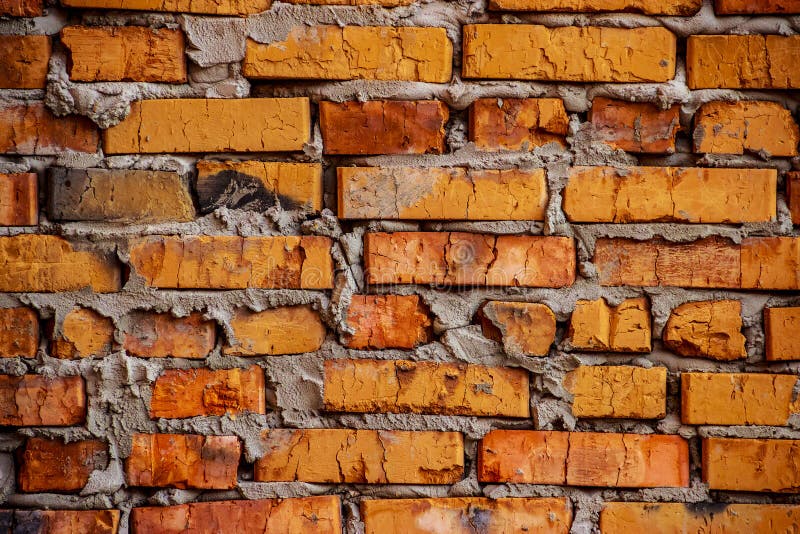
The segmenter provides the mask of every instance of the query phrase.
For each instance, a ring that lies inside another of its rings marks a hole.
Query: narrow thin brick
[[[62,359],[76,359],[97,356],[105,356],[110,354],[114,347],[115,326],[112,320],[91,309],[76,307],[69,311],[64,318],[58,333],[54,329],[51,344],[51,356]]]
[[[59,156],[68,151],[96,153],[99,145],[99,134],[95,125],[86,116],[68,115],[64,117],[56,117],[46,108],[43,102],[31,102],[23,104],[0,106],[0,154],[48,156]]]
[[[792,221],[794,225],[800,225],[800,172],[796,171],[786,172],[785,178],[786,184],[786,198]]]
[[[37,314],[33,309],[24,307],[0,309],[0,358],[8,358],[15,357],[32,358],[36,356],[39,344],[39,320]]]
[[[85,8],[138,10],[149,11],[178,12],[217,15],[237,15],[242,16],[254,14],[265,11],[270,7],[272,0],[62,0],[63,5],[75,8]]]
[[[715,12],[720,15],[747,14],[796,14],[800,13],[800,0],[715,0]]]
[[[0,425],[13,426],[69,426],[84,423],[86,415],[86,397],[84,380],[80,376],[62,377],[49,379],[40,375],[24,375],[20,376],[0,375]]]
[[[485,337],[502,343],[505,354],[517,356],[543,356],[547,355],[555,339],[556,329],[556,317],[552,311],[547,305],[536,303],[496,301],[488,301],[478,311],[477,318]]]
[[[216,334],[214,321],[204,319],[201,313],[196,312],[184,317],[174,317],[167,313],[134,312],[126,317],[126,326],[123,333],[123,348],[132,356],[161,358],[166,357],[191,358],[205,358],[216,344]]]
[[[3,55],[0,59],[0,88],[9,89],[45,89],[49,61],[52,49],[50,37],[43,35],[0,35],[0,50],[3,50]],[[0,16],[3,10],[2,1],[0,1]]]
[[[670,154],[675,152],[675,137],[680,128],[680,103],[663,110],[651,103],[640,103],[609,99],[602,97],[594,97],[588,118],[597,135],[607,144],[615,148],[634,153],[651,153]]]
[[[790,111],[777,102],[761,101],[740,101],[736,102],[714,101],[702,105],[694,115],[694,128],[693,137],[695,153],[734,154],[757,153],[780,157],[789,157],[798,155],[798,142],[800,142],[800,129],[794,120]]]
[[[594,301],[578,300],[571,316],[567,337],[570,348],[585,351],[616,352],[650,352],[652,346],[650,310],[649,301],[644,297],[625,300],[615,307],[610,307],[602,297]]]
[[[411,349],[421,344],[430,342],[433,338],[432,326],[433,322],[428,310],[418,295],[353,295],[347,310],[346,324],[354,332],[344,334],[345,345],[349,348],[364,350],[372,350],[393,348],[404,349]]]
[[[764,328],[766,340],[765,347],[766,359],[770,361],[781,361],[800,360],[800,338],[797,334],[800,330],[800,307],[787,307],[783,308],[764,308]]]
[[[79,492],[88,483],[91,473],[96,469],[105,469],[108,461],[107,446],[103,441],[89,440],[66,443],[59,440],[36,438],[29,438],[19,453],[19,461],[18,482],[20,491],[27,493],[36,492]]]
[[[0,0],[0,16],[21,17],[38,17],[43,15],[43,0]]]
[[[117,534],[120,518],[120,510],[0,510],[0,525],[9,530],[3,531],[15,534],[52,534],[75,533],[106,534]]]
[[[666,416],[667,372],[666,367],[655,367],[648,369],[632,366],[587,366],[583,365],[565,375],[564,385],[573,397],[572,406],[572,413],[575,417],[594,418],[622,418],[657,419]]]
[[[800,472],[796,468],[797,457],[800,452],[800,440],[778,439],[709,438],[704,438],[702,445],[702,480],[713,490],[794,493],[800,492]]]
[[[537,147],[552,143],[565,146],[569,120],[562,100],[555,98],[530,98],[524,99],[502,98],[483,98],[475,101],[469,108],[469,139],[481,150],[491,151],[510,150],[532,150]]]
[[[490,10],[517,11],[574,12],[600,12],[615,11],[634,12],[655,15],[671,15],[686,16],[694,14],[699,10],[702,4],[702,0],[679,0],[668,2],[661,0],[490,0],[489,5]]]
[[[709,358],[723,361],[747,358],[746,339],[742,333],[741,302],[737,300],[721,300],[719,301],[702,301],[685,303],[672,310],[663,332],[664,345],[674,352],[683,356]]]
[[[268,309],[260,312],[253,312],[245,308],[236,309],[230,323],[234,338],[229,340],[223,349],[224,354],[244,356],[294,354],[313,352],[321,347],[326,335],[326,329],[318,313],[309,306],[302,305]]]
[[[38,194],[37,175],[33,173],[21,173],[17,174],[0,174],[0,226],[34,226],[38,224]]]

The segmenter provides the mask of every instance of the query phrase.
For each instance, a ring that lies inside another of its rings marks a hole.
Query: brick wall
[[[572,533],[797,532],[800,528],[800,383],[800,232],[800,115],[800,2],[793,0],[285,0],[0,0],[0,532],[18,534],[97,533]]]

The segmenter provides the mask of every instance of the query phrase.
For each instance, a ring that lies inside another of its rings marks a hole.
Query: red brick
[[[800,337],[796,336],[800,329],[800,307],[787,307],[783,308],[764,308],[764,330],[766,339],[765,346],[765,353],[767,361],[781,361],[800,360]]]
[[[0,16],[23,17],[37,17],[43,14],[43,0],[0,0]]]
[[[61,441],[37,438],[29,438],[19,455],[20,463],[18,474],[19,489],[23,492],[76,492],[82,490],[87,483],[92,472],[96,469],[105,469],[107,465],[107,447],[105,443],[95,440],[80,441],[65,443]]]
[[[0,35],[0,49],[4,50],[4,54],[0,59],[0,88],[21,89],[45,89],[46,80],[51,52],[51,42],[49,37],[45,35]],[[0,15],[2,15],[3,8],[0,0]]]
[[[500,150],[531,150],[553,142],[566,147],[566,137],[569,120],[562,100],[554,98],[505,99],[497,98],[484,98],[476,100],[471,106],[469,113],[469,139],[481,150],[495,151]]]
[[[0,174],[0,226],[34,226],[38,224],[38,194],[37,175],[33,173],[22,173],[18,174]]]
[[[715,12],[722,15],[739,14],[795,14],[800,13],[800,0],[715,0]]]
[[[69,426],[84,423],[86,415],[86,397],[84,379],[78,376],[49,379],[40,375],[26,375],[20,376],[0,375],[0,425],[15,426]]]
[[[17,357],[32,358],[36,356],[39,344],[39,325],[37,313],[31,308],[18,307],[14,308],[0,309],[0,358]]]
[[[98,534],[117,534],[120,517],[120,510],[0,510],[0,524],[8,528],[7,532],[33,534],[60,534],[75,533]]]
[[[418,295],[353,295],[347,310],[347,326],[354,331],[343,335],[347,348],[364,350],[385,349],[390,348],[411,349],[421,344],[428,343],[433,339],[432,322],[428,308],[422,302]]]
[[[800,440],[778,439],[704,438],[702,445],[702,478],[712,490],[797,493],[800,489],[800,472],[796,467],[797,458],[800,453]]]
[[[258,312],[253,312],[246,308],[238,308],[229,322],[234,337],[223,348],[224,354],[244,356],[296,354],[318,351],[326,338],[326,329],[317,311],[306,305],[273,308]]]
[[[639,103],[608,99],[603,97],[595,97],[587,118],[594,128],[594,132],[606,143],[615,148],[634,153],[662,153],[670,154],[675,152],[675,137],[680,128],[680,104],[676,104],[664,111],[652,103]]]
[[[0,153],[23,155],[57,156],[66,151],[97,153],[99,141],[99,134],[95,125],[88,119],[82,116],[70,115],[63,117],[56,117],[40,101],[25,104],[0,106]]]
[[[184,317],[178,318],[166,313],[162,314],[140,312],[129,315],[126,319],[128,325],[124,330],[123,348],[131,355],[142,357],[150,357],[205,358],[214,347],[216,342],[215,322],[204,319],[201,313],[196,312]]]

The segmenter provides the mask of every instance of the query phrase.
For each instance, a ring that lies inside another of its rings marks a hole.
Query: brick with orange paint
[[[0,0],[0,16],[21,17],[40,17],[43,13],[43,0]]]
[[[10,530],[6,532],[23,532],[33,534],[87,533],[96,534],[117,534],[120,518],[120,510],[0,510],[0,523]]]
[[[663,418],[666,414],[667,386],[667,371],[665,367],[655,367],[647,369],[634,366],[598,365],[582,365],[566,374],[563,382],[564,386],[572,396],[571,408],[573,416],[581,418],[621,418],[654,419]]]
[[[764,330],[766,339],[765,346],[765,356],[768,361],[783,361],[800,360],[800,339],[796,334],[800,329],[800,307],[773,307],[764,309]]]
[[[674,1],[656,0],[490,0],[489,6],[491,10],[514,11],[577,12],[603,12],[616,11],[633,12],[656,15],[660,14],[684,16],[695,14],[700,8],[703,0],[678,0]]]
[[[233,15],[242,16],[254,14],[266,11],[270,6],[273,0],[63,0],[63,5],[76,8],[114,9],[191,13],[214,15]]]
[[[56,439],[29,438],[18,454],[19,460],[18,482],[20,490],[25,493],[38,492],[77,492],[83,489],[93,471],[106,469],[108,460],[107,446],[104,442],[97,440],[89,440],[66,443]]]
[[[795,14],[800,13],[800,0],[715,0],[715,12],[719,15],[748,14]]]

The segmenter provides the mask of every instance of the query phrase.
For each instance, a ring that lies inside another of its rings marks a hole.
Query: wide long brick
[[[711,358],[717,360],[733,360],[747,358],[747,352],[745,347],[746,339],[742,333],[741,302],[737,300],[722,300],[718,301],[703,301],[684,303],[672,310],[662,335],[665,346],[674,352],[683,356]]]
[[[50,37],[43,35],[0,35],[0,47],[3,51],[3,55],[0,59],[0,88],[19,89],[41,89],[45,88],[49,61],[51,53],[51,44]],[[3,14],[2,2],[0,2],[0,15]]]
[[[463,62],[462,73],[465,78],[473,78],[592,82],[666,82],[675,76],[676,38],[669,30],[659,27],[626,29],[603,27],[582,27],[570,26],[551,28],[538,25],[510,24],[481,24],[463,26]]]
[[[180,534],[188,532],[211,532],[237,534],[285,533],[300,534],[341,534],[342,525],[340,497],[332,495],[299,498],[243,500],[200,502],[171,506],[138,507],[132,509],[130,522],[133,534]]]
[[[75,533],[79,532],[95,534],[117,534],[120,517],[120,510],[0,510],[0,522],[8,533],[47,534]]]
[[[712,490],[795,493],[800,491],[800,472],[795,467],[800,448],[800,440],[780,439],[710,438],[704,438],[702,445],[702,478]]]
[[[133,434],[131,453],[125,463],[125,472],[127,481],[130,486],[187,488],[202,489],[233,489],[236,485],[241,448],[238,439],[234,436],[214,436],[171,434]]]
[[[27,358],[32,358],[36,356],[39,344],[39,319],[37,314],[33,309],[25,307],[0,309],[0,358],[20,357]]]
[[[245,308],[237,309],[229,323],[235,339],[230,339],[223,349],[224,354],[243,356],[297,354],[316,351],[321,347],[326,335],[326,329],[318,313],[309,306],[302,305],[268,309],[260,312],[253,312]]]
[[[130,263],[136,275],[143,277],[147,285],[160,288],[202,289],[286,288],[303,289],[331,289],[333,282],[333,263],[330,250],[332,241],[327,237],[309,236],[244,237],[232,236],[188,236],[183,238],[167,236],[151,236],[134,242],[130,251]]]
[[[514,532],[523,532],[531,534],[568,534],[572,520],[571,503],[565,498],[506,498],[492,499],[476,497],[401,499],[366,499],[361,501],[361,514],[364,524],[365,534],[426,534],[431,532],[431,526],[452,534],[473,534],[478,527],[483,534],[500,534]]]
[[[245,77],[260,79],[313,79],[346,80],[354,79],[393,80],[445,83],[450,81],[452,72],[452,45],[444,28],[424,27],[400,27],[340,26],[325,25],[321,26],[294,26],[284,41],[262,44],[248,39],[243,68]]]
[[[721,88],[788,89],[800,88],[800,73],[796,67],[796,58],[800,52],[800,36],[758,35],[691,35],[687,41],[687,83],[690,89]]]
[[[365,262],[367,282],[371,284],[434,284],[537,287],[561,287],[571,285],[575,279],[575,246],[572,238],[544,236],[504,236],[451,232],[398,232],[394,233],[367,233],[365,237]]]
[[[622,223],[667,221],[701,223],[722,223],[767,222],[776,218],[777,172],[773,169],[719,169],[664,167],[631,167],[620,169],[609,167],[575,167],[570,170],[569,181],[564,191],[563,207],[568,219],[574,222],[609,222]]]
[[[215,15],[238,15],[243,16],[258,13],[267,10],[271,4],[271,0],[62,0],[65,6],[77,8],[119,9],[134,10],[176,12],[197,13]]]
[[[79,376],[59,377],[50,379],[40,375],[29,375],[20,376],[0,375],[0,425],[15,426],[68,426],[84,423],[87,404],[84,379]]]
[[[481,326],[482,332],[485,337],[502,343],[504,351],[510,355],[544,356],[548,354],[556,333],[556,317],[552,311],[547,305],[538,303],[495,301],[487,301],[479,310],[476,317]]]
[[[201,359],[208,355],[216,344],[216,334],[214,321],[204,319],[201,313],[196,312],[184,317],[174,317],[167,313],[135,312],[126,317],[126,326],[123,333],[123,347],[130,355],[142,357],[155,358],[173,357]]]
[[[492,220],[543,220],[547,202],[547,190],[544,170],[475,170],[458,167],[450,168],[377,167],[338,167],[338,215],[344,219]]]
[[[764,308],[765,353],[766,359],[771,361],[800,360],[800,337],[796,336],[800,328],[800,307],[787,307],[783,308]]]
[[[347,310],[346,324],[353,331],[344,334],[346,347],[363,350],[384,349],[390,348],[410,349],[433,340],[432,319],[427,308],[418,295],[353,295]]]
[[[654,104],[645,102],[631,102],[594,96],[588,118],[594,129],[594,133],[610,146],[629,152],[640,153],[675,153],[675,136],[680,129],[680,104],[674,104],[664,111]]]
[[[528,417],[530,413],[529,376],[527,370],[456,363],[418,362],[402,360],[359,360],[334,359],[325,361],[324,402],[326,410],[342,412],[444,414],[508,417]]]
[[[655,367],[648,369],[632,366],[589,366],[583,365],[565,375],[564,385],[573,397],[571,409],[574,417],[599,418],[629,418],[650,419],[661,418],[666,415],[667,380],[667,370],[663,367]]]
[[[478,450],[478,481],[483,482],[522,483],[611,487],[686,487],[689,483],[689,459],[688,442],[678,435],[650,435],[577,432],[494,430],[481,439]]]
[[[800,13],[800,1],[796,0],[715,0],[715,13],[724,15],[733,14],[792,14]]]
[[[16,174],[0,174],[0,226],[34,226],[38,224],[38,194],[37,175],[33,173],[20,173]]]
[[[679,0],[672,2],[666,2],[662,0],[490,0],[489,7],[494,10],[517,11],[577,12],[618,11],[632,11],[647,14],[682,15],[690,15],[696,13],[702,5],[702,0]]]
[[[800,129],[794,120],[790,111],[777,102],[761,101],[740,101],[736,102],[714,101],[702,105],[694,115],[693,147],[696,153],[742,154],[746,152],[765,153],[774,156],[796,156],[798,152],[797,148],[800,141]]]
[[[99,134],[95,125],[85,117],[74,115],[56,117],[46,108],[43,102],[30,102],[30,103],[11,105],[0,105],[0,153],[22,155],[57,156],[67,151],[94,153],[98,150]]]
[[[248,98],[244,99],[174,99],[137,101],[132,104],[129,116],[117,125],[104,131],[104,151],[109,154],[132,153],[270,152],[281,151],[300,151],[310,139],[310,111],[308,98]]]
[[[0,0],[0,15],[4,16],[19,17],[37,17],[43,15],[43,0]]]
[[[50,348],[51,356],[62,359],[75,359],[96,356],[105,356],[111,353],[115,344],[114,338],[115,328],[112,319],[106,317],[91,309],[75,307],[67,313],[61,325],[60,332],[56,333],[54,328]]]
[[[18,477],[19,489],[23,492],[76,492],[82,490],[87,483],[92,472],[96,469],[105,469],[108,460],[106,443],[98,440],[89,440],[66,443],[59,440],[36,438],[29,438],[19,453],[19,466]]]
[[[585,351],[620,352],[650,352],[652,344],[651,332],[650,308],[646,297],[623,300],[617,307],[610,307],[602,297],[594,301],[578,300],[571,316],[567,336],[570,348]]]
[[[456,432],[423,432],[335,429],[310,429],[304,430],[274,429],[263,431],[262,440],[266,453],[255,464],[255,480],[262,482],[293,481],[329,483],[408,484],[451,484],[461,479],[464,467],[463,435]]]
[[[556,143],[565,147],[569,120],[562,100],[555,98],[528,98],[524,99],[504,98],[484,98],[476,100],[469,108],[469,138],[479,149],[488,151],[509,150],[532,150],[536,147],[543,146],[549,143]]]

